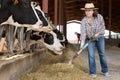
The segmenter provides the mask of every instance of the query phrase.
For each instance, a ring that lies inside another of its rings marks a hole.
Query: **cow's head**
[[[52,28],[49,23],[43,11],[42,11],[40,6],[39,3],[35,2],[32,1],[31,4],[32,5],[34,6],[35,10],[36,11],[38,16],[39,16],[39,18],[42,22],[43,23],[42,27],[44,28],[48,27],[52,29]]]
[[[31,40],[39,41],[41,38],[43,43],[46,47],[47,48],[52,51],[55,52],[53,53],[59,55],[63,54],[63,49],[66,47],[62,45],[61,42],[65,44],[66,39],[64,39],[63,34],[56,29],[57,30],[52,30],[52,31],[48,33],[49,32],[45,32],[41,31],[41,32],[36,31],[32,31],[31,36],[30,35]]]
[[[32,5],[33,5],[40,19],[43,23],[43,26],[48,26],[48,22],[46,17],[45,16],[44,12],[42,11],[40,6],[38,2],[36,2],[32,1],[31,4]]]
[[[66,38],[63,34],[64,33],[62,33],[58,30],[55,28],[54,27],[53,32],[57,35],[57,39],[59,39],[59,40],[63,47],[64,46],[65,47],[67,43],[67,39]]]
[[[48,49],[52,51],[56,54],[59,55],[63,54],[64,45],[63,47],[62,44],[61,44],[59,39],[57,38],[57,34],[52,31],[50,33],[42,32],[40,32],[40,36],[42,33],[42,36],[44,40],[44,44]]]

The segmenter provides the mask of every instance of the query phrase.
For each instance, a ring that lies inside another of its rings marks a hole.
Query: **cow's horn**
[[[14,5],[18,4],[20,2],[18,0],[14,0]]]

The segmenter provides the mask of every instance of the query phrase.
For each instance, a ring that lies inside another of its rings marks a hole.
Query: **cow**
[[[57,31],[55,29],[49,32],[46,32],[42,31],[42,32],[34,30],[37,31],[35,33],[33,30],[27,30],[27,33],[30,33],[26,36],[29,37],[26,39],[30,40],[29,39],[36,41],[44,40],[42,42],[48,49],[53,51],[54,53],[59,55],[63,54],[63,51],[62,51],[64,47],[60,42],[62,41],[62,42],[66,39],[63,38],[63,40],[61,40],[62,38],[58,38],[57,36],[59,35],[57,34],[53,31]],[[12,20],[14,20],[19,23],[24,25],[20,25],[22,26],[26,26],[23,24],[27,24],[25,23],[30,24],[32,23],[27,23],[27,20],[29,19],[28,17],[27,19],[25,22],[24,20],[22,23],[21,19],[17,18],[19,17],[16,17],[20,15],[21,17],[21,13],[15,14],[16,12],[15,11],[23,12],[22,11],[24,12],[24,10],[27,11],[27,8],[23,9],[23,8],[18,9],[20,8],[16,5],[12,5],[12,7],[10,4],[10,8],[8,8],[10,12],[11,12],[13,17],[12,16]],[[42,15],[44,14],[40,12],[42,11],[36,9],[37,15],[38,13],[39,18],[41,18],[41,14]],[[46,19],[45,21],[41,19],[43,21],[42,25],[45,26],[46,26],[49,24],[48,21],[46,25],[46,21],[45,23]],[[38,33],[40,33],[38,35],[34,34],[37,32]],[[25,16],[26,12],[25,14],[22,16]],[[29,16],[27,14],[27,17]],[[10,21],[9,18],[8,21]],[[25,41],[28,42],[29,42],[29,41]],[[35,20],[34,18],[33,20]],[[29,26],[28,24],[27,26]],[[30,34],[30,38],[29,36]],[[29,13],[29,10],[28,11]]]
[[[28,27],[35,30],[40,31],[50,31],[51,29],[44,15],[42,14],[44,13],[37,10],[34,11],[34,7],[33,6],[32,8],[33,4],[31,4],[30,0],[0,0],[0,26],[5,25],[10,27],[12,28],[9,28],[10,30],[13,29],[12,27]],[[6,36],[8,37],[7,39],[9,40],[7,40],[9,44],[8,44],[10,49],[8,50],[12,50],[9,52],[13,52],[13,45],[14,39],[13,37],[14,35],[9,35],[12,34],[14,33],[9,33],[11,34],[7,34],[10,36]],[[39,18],[36,16],[39,15]],[[34,13],[36,12],[37,14]],[[8,29],[7,31],[9,31]]]
[[[33,29],[42,31],[42,29],[45,30],[46,30],[46,28],[44,29],[43,26],[47,26],[48,31],[50,29],[50,25],[49,27],[48,23],[45,18],[41,12],[36,10],[34,12],[33,4],[31,4],[30,0],[0,0],[0,6],[1,4],[0,11],[0,24],[2,25],[6,24],[13,25],[17,27],[31,27]],[[16,4],[13,2],[18,1]],[[39,15],[41,17],[36,17]],[[35,14],[36,13],[38,14]]]
[[[53,51],[54,54],[58,55],[62,55],[63,53],[63,49],[66,47],[62,45],[61,42],[63,43],[66,39],[65,38],[62,33],[58,30],[57,29],[53,29],[53,30],[48,33],[48,32],[41,31],[41,32],[30,30],[27,32],[29,34],[26,34],[27,39],[28,37],[27,44],[27,45],[30,49],[30,45],[37,43],[43,43],[46,48],[52,51]],[[31,42],[28,41],[31,40]]]

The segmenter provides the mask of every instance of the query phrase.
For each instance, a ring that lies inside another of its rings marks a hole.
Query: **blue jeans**
[[[106,60],[105,51],[105,40],[104,36],[101,37],[97,39],[99,40],[92,41],[87,47],[88,52],[89,66],[89,70],[90,74],[96,74],[96,68],[95,55],[95,46],[97,48],[99,55],[100,62],[101,66],[101,72],[105,73],[108,72],[108,68]],[[89,40],[90,39],[86,38],[85,42],[86,44]]]

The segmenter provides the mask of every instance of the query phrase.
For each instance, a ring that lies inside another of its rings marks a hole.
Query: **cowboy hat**
[[[81,10],[87,10],[91,9],[95,10],[99,8],[95,8],[94,4],[92,3],[86,3],[84,8],[81,8]]]

